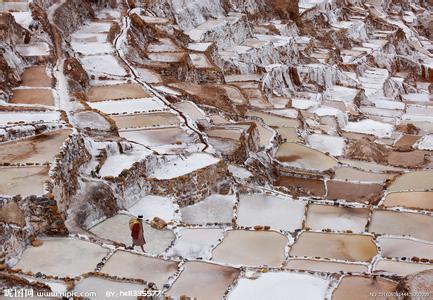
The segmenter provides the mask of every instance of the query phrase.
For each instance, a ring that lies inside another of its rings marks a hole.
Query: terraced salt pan
[[[377,293],[377,295],[388,292],[390,293],[395,291],[397,284],[396,282],[383,278],[379,277],[373,278],[369,277],[357,276],[353,276],[347,275],[342,278],[338,286],[333,292],[332,299],[339,300],[343,300],[350,299],[354,297],[357,299],[367,299],[371,298],[372,293]],[[386,299],[395,299],[392,297],[386,297]]]
[[[116,299],[132,299],[132,297],[127,297],[128,291],[142,291],[147,287],[141,284],[125,282],[116,281],[103,278],[95,277],[88,277],[79,281],[75,286],[73,291],[78,292],[90,292],[88,291],[96,292],[96,297],[92,297],[91,299],[107,299],[107,293],[110,292],[117,296]],[[122,292],[125,296],[121,296]]]
[[[178,126],[181,122],[178,116],[172,113],[164,112],[159,113],[154,113],[140,114],[121,116],[112,116],[112,118],[116,123],[119,128],[135,128],[154,127],[159,126],[157,127],[172,126]]]
[[[343,155],[344,151],[345,143],[345,139],[341,137],[336,136],[332,136],[320,134],[312,134],[307,137],[307,142],[312,148],[324,153],[328,153],[333,156],[339,156]]]
[[[107,42],[90,42],[92,43],[84,42],[75,42],[73,39],[71,42],[71,46],[74,51],[83,55],[94,55],[109,54],[113,52],[114,50],[112,44]]]
[[[206,299],[213,300],[222,299],[226,291],[230,285],[239,275],[239,270],[234,268],[208,263],[194,261],[190,261],[185,263],[183,271],[173,284],[171,288],[167,291],[166,295],[172,297],[178,297],[185,295],[199,299]]]
[[[279,147],[275,155],[275,158],[285,165],[291,167],[299,168],[303,169],[312,170],[323,171],[334,168],[338,163],[336,160],[328,156],[321,152],[307,147],[299,144],[291,143],[282,143]]]
[[[68,129],[64,130],[60,130],[42,134],[24,139],[0,144],[0,162],[17,163],[38,163],[53,162],[56,154],[58,154],[62,145],[71,132],[71,130]]]
[[[279,267],[283,262],[285,258],[285,248],[288,242],[287,237],[279,233],[271,231],[257,231],[235,230],[226,231],[226,234],[223,240],[212,252],[214,261],[234,265],[259,266],[267,265],[273,267]]]
[[[263,194],[241,194],[239,197],[239,204],[237,214],[237,224],[241,226],[250,227],[257,225],[267,225],[274,229],[292,231],[302,228],[302,223],[304,216],[304,212],[306,204],[303,201]]]
[[[194,224],[201,224],[203,225],[209,223],[231,223],[233,215],[233,209],[235,202],[235,195],[222,195],[214,194],[209,196],[200,202],[190,206],[184,207],[181,209],[182,219],[183,223]]]
[[[376,239],[381,249],[383,257],[396,258],[400,258],[404,257],[409,258],[415,257],[433,259],[433,243],[429,243],[421,241],[414,240],[407,238],[389,237],[383,236]]]
[[[353,273],[360,272],[360,273],[368,271],[368,266],[364,264],[349,263],[345,263],[330,261],[324,261],[309,259],[289,259],[285,266],[286,269],[299,270],[305,270],[317,272],[338,273],[345,272],[349,272]]]
[[[296,128],[286,127],[282,127],[284,128],[277,128],[276,130],[283,140],[285,142],[298,142],[299,140],[298,134]]]
[[[21,86],[30,87],[51,87],[52,83],[52,80],[50,76],[48,76],[47,71],[47,66],[45,65],[40,65],[42,66],[36,65],[38,66],[31,66],[25,69],[23,73],[21,75]]]
[[[130,216],[121,214],[116,215],[107,219],[91,228],[90,231],[96,235],[102,238],[125,244],[127,247],[132,245],[131,233],[129,225]],[[175,238],[175,236],[173,232],[169,230],[158,230],[143,222],[144,236],[146,243],[144,246],[145,252],[153,254],[160,254],[164,252]],[[140,247],[135,247],[135,250],[141,251]]]
[[[48,44],[44,42],[34,42],[30,44],[19,44],[15,45],[15,48],[17,52],[21,55],[25,57],[46,56],[50,56],[50,48]]]
[[[186,144],[193,143],[195,139],[193,136],[187,134],[185,131],[178,127],[172,127],[168,128],[147,129],[141,130],[127,130],[119,132],[119,136],[131,141],[144,145],[149,146],[156,146],[181,143]]]
[[[320,232],[310,232],[306,231],[301,233],[297,240],[290,250],[290,256],[296,256],[300,257],[304,256],[336,259],[354,261],[362,261],[366,262],[371,261],[378,251],[372,237],[367,235],[351,234],[324,233]],[[320,248],[316,246],[320,244]]]
[[[177,209],[175,205],[171,199],[167,197],[158,196],[154,195],[148,195],[143,197],[135,204],[128,208],[128,212],[133,215],[137,216],[142,215],[145,220],[147,219],[151,220],[155,217],[159,217],[167,222],[177,219],[177,216],[175,210]]]
[[[60,122],[60,112],[56,111],[47,111],[43,112],[29,111],[24,111],[4,112],[0,111],[0,125],[6,125],[9,123],[14,123],[23,122],[27,124],[30,123],[45,122],[43,123],[56,122]]]
[[[325,205],[319,205],[311,204],[308,208],[305,226],[314,230],[330,229],[340,231],[350,230],[353,232],[364,232],[369,213],[369,209],[359,208],[350,208]]]
[[[380,210],[375,210],[373,212],[369,226],[369,231],[379,234],[406,235],[429,241],[433,241],[433,232],[431,229],[433,225],[433,216],[430,216],[418,213],[399,212]]]
[[[263,122],[267,125],[271,127],[299,127],[299,121],[296,119],[292,119],[277,115],[269,113],[262,112],[249,110],[246,115],[246,116],[253,117],[257,117],[263,120]]]
[[[108,250],[96,244],[76,239],[68,238],[52,238],[50,239],[43,239],[43,244],[38,247],[29,247],[24,251],[20,260],[13,268],[19,268],[26,272],[30,271],[34,273],[40,272],[44,274],[63,277],[72,277],[80,275],[84,273],[94,271],[98,263],[108,254]]]
[[[84,69],[90,74],[97,76],[116,76],[123,77],[127,75],[126,71],[120,64],[116,58],[112,55],[93,55],[91,56],[87,56],[80,59]]]
[[[121,84],[117,84],[96,86],[92,86],[89,90],[87,94],[89,101],[94,102],[102,101],[107,100],[115,100],[135,98],[147,98],[151,97],[140,85],[133,83],[125,83]]]
[[[388,192],[411,191],[423,191],[433,189],[433,171],[425,170],[427,171],[418,171],[406,173],[396,178],[388,188]]]
[[[387,207],[403,207],[421,209],[429,210],[433,210],[433,191],[429,192],[395,192],[387,194],[382,204]]]
[[[209,154],[203,153],[194,153],[187,157],[183,158],[178,156],[172,156],[159,166],[150,172],[147,177],[161,180],[166,179],[176,178],[189,173],[197,170],[203,168],[216,164],[221,160]]]
[[[363,171],[353,168],[346,167],[336,168],[335,172],[334,179],[338,180],[355,182],[372,183],[382,183],[389,179],[393,178],[394,176],[389,174],[379,173],[367,172]]]
[[[402,169],[397,167],[381,165],[373,162],[369,162],[363,161],[340,158],[339,161],[344,164],[367,171],[374,172],[388,172],[386,171],[393,172],[400,172],[404,170]]]
[[[0,195],[7,195],[11,196],[16,195],[21,195],[22,197],[26,197],[32,195],[41,195],[45,194],[44,184],[49,178],[48,174],[49,170],[49,166],[32,166],[30,167],[0,167]]]
[[[329,281],[321,278],[306,274],[283,272],[270,272],[261,274],[258,278],[240,278],[237,284],[229,294],[227,300],[262,299],[269,299],[282,300],[290,298],[293,299],[303,299],[308,300],[325,299],[326,297],[329,284]]]
[[[386,272],[395,274],[401,276],[406,276],[410,274],[433,269],[433,265],[429,264],[413,263],[400,261],[396,261],[381,259],[374,265],[373,270],[375,272]]]
[[[99,171],[99,175],[103,177],[104,176],[112,176],[116,177],[125,169],[131,168],[134,163],[144,160],[151,154],[151,151],[143,147],[139,146],[134,146],[134,149],[131,151],[109,155]]]
[[[13,92],[12,98],[10,99],[10,103],[19,104],[30,104],[37,105],[54,106],[54,100],[52,90],[47,88],[30,88],[28,89],[14,89]]]
[[[367,134],[371,134],[376,136],[380,138],[390,137],[394,130],[394,128],[392,125],[369,119],[365,119],[358,122],[348,122],[346,126],[343,129],[346,131]]]
[[[81,27],[81,28],[74,32],[74,35],[88,34],[107,33],[110,29],[112,23],[110,22],[89,22],[89,23]]]
[[[160,111],[165,108],[164,104],[160,102],[157,98],[140,98],[138,99],[123,100],[109,101],[104,101],[89,103],[90,107],[94,108],[107,114],[111,114],[115,113],[117,114],[126,113],[130,114],[140,112]]]
[[[195,228],[183,228],[177,232],[177,238],[173,246],[165,253],[169,256],[178,256],[189,259],[195,259],[199,258],[206,259],[211,259],[211,254],[212,246],[214,246],[218,243],[218,239],[223,237],[223,230],[210,228],[205,229]]]
[[[167,282],[169,277],[174,275],[179,265],[175,262],[167,261],[161,259],[148,257],[142,255],[134,254],[123,251],[116,251],[109,259],[105,265],[101,270],[101,272],[114,276],[136,279],[141,279],[146,281],[155,283],[158,289],[162,289],[163,285]]]
[[[192,119],[195,121],[206,118],[206,114],[192,102],[190,101],[181,101],[183,102],[178,102],[174,104],[175,107],[182,112],[187,115]]]
[[[105,118],[100,114],[96,112],[92,111],[82,111],[74,114],[73,117],[75,119],[75,123],[80,129],[89,128],[95,130],[103,130],[108,131],[111,129],[111,125],[106,118]]]

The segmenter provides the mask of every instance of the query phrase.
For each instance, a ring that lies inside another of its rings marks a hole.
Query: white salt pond
[[[239,197],[239,204],[237,214],[238,215],[237,220],[238,225],[248,227],[252,227],[256,225],[267,225],[274,229],[293,231],[302,227],[302,223],[304,216],[304,212],[306,204],[304,201],[264,194],[241,194]]]
[[[181,209],[182,221],[189,224],[198,224],[203,225],[209,223],[231,223],[233,215],[233,209],[235,202],[235,195],[224,195],[214,194],[209,196],[200,202],[190,206],[184,207]]]
[[[163,285],[167,282],[169,277],[174,275],[178,268],[178,264],[176,262],[166,261],[161,259],[148,257],[142,255],[134,254],[123,251],[118,251],[111,256],[100,272],[115,276],[134,279],[141,279],[146,281],[155,283],[158,288],[162,289]]]
[[[143,197],[136,203],[129,208],[128,207],[128,212],[135,216],[142,215],[144,219],[152,219],[157,216],[167,222],[177,219],[176,213],[175,211],[177,208],[172,199],[166,197],[154,195],[148,195]]]
[[[94,271],[98,263],[108,254],[108,250],[96,244],[76,239],[68,238],[53,238],[51,239],[43,239],[43,244],[38,247],[28,247],[24,252],[19,262],[13,268],[20,268],[25,272],[30,271],[34,273],[40,272],[44,274],[63,277],[72,277],[80,275],[84,273]]]
[[[310,300],[325,299],[329,285],[329,281],[315,276],[304,274],[284,272],[270,272],[262,274],[256,279],[241,278],[233,290],[229,294],[227,300],[263,299],[271,299],[276,300],[297,299]]]
[[[189,259],[198,259],[196,258],[211,259],[211,254],[212,246],[214,246],[218,243],[218,239],[223,237],[224,234],[223,229],[214,229],[208,228],[204,229],[198,228],[184,228],[179,230],[177,234],[178,237],[175,241],[173,246],[165,253],[169,256],[178,256],[183,257]]]
[[[89,230],[99,237],[124,244],[131,247],[132,243],[131,234],[129,224],[130,216],[121,214],[118,214],[96,225]],[[146,242],[144,248],[147,253],[156,254],[160,254],[164,252],[175,238],[175,236],[173,232],[169,230],[161,230],[155,229],[146,223],[143,222],[144,235]],[[135,250],[141,251],[140,247],[136,246]]]

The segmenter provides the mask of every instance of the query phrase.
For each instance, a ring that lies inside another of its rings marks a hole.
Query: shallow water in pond
[[[410,191],[408,190],[417,191],[422,191],[426,190],[433,189],[433,171],[417,171],[413,172],[407,173],[395,178],[394,182],[388,187],[388,191],[392,192],[403,191]]]
[[[406,262],[398,261],[394,261],[381,259],[377,262],[373,268],[374,272],[380,272],[382,271],[396,274],[400,276],[406,276],[410,274],[426,270],[430,270],[433,269],[433,264],[425,264]]]
[[[90,88],[87,94],[89,101],[93,102],[96,101],[109,100],[113,100],[131,98],[143,98],[151,96],[146,92],[143,89],[140,85],[132,83],[126,83],[124,84],[120,84],[100,86],[94,86]]]
[[[13,95],[11,99],[10,98],[10,103],[19,104],[32,104],[41,105],[54,106],[54,101],[53,94],[51,89],[45,89],[33,88],[31,89],[17,89],[13,91]]]
[[[368,272],[368,265],[349,263],[345,263],[329,261],[324,261],[309,259],[289,259],[285,267],[287,269],[308,270],[318,272],[338,273],[341,272]]]

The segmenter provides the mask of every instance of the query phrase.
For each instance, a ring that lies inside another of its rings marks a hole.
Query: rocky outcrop
[[[11,88],[19,84],[20,78],[20,74],[22,73],[26,63],[22,57],[15,51],[13,46],[18,43],[24,43],[25,41],[29,42],[29,32],[17,24],[11,14],[7,13],[0,13],[0,99],[7,102],[11,95]]]

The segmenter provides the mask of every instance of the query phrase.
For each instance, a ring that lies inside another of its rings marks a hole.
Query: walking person
[[[143,216],[139,214],[137,218],[133,217],[129,222],[130,227],[131,231],[132,243],[132,248],[133,250],[135,246],[140,246],[143,252],[144,252],[144,244],[146,243],[144,238],[143,221]]]

